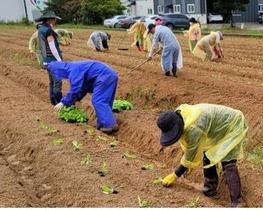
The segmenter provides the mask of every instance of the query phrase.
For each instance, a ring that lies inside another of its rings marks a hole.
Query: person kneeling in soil
[[[62,98],[61,102],[54,107],[55,111],[59,111],[65,106],[70,106],[75,104],[75,102],[79,101],[88,93],[92,93],[92,103],[95,109],[96,114],[97,118],[97,129],[109,134],[118,130],[118,126],[116,122],[116,119],[112,111],[112,108],[116,91],[118,81],[118,77],[117,73],[104,63],[98,61],[91,60],[87,61],[67,62],[51,62],[48,66],[48,70],[59,80],[68,79],[70,83],[70,89],[66,95]]]
[[[90,36],[88,41],[87,43],[88,47],[89,47],[97,51],[108,50],[109,48],[108,44],[108,40],[112,39],[111,38],[111,35],[109,33],[105,32],[93,32]]]
[[[195,47],[193,51],[193,55],[197,57],[202,59],[204,61],[208,59],[209,60],[214,60],[223,57],[221,45],[221,40],[223,40],[223,34],[219,31],[217,32],[212,32],[208,35],[199,40]]]
[[[158,45],[159,41],[163,47],[162,56],[162,60],[161,62],[162,68],[166,76],[174,75],[172,76],[176,77],[177,68],[178,69],[179,69],[183,67],[183,63],[181,47],[176,37],[173,33],[168,27],[164,26],[161,25],[157,26],[153,24],[148,24],[148,32],[154,34],[152,48],[149,54],[148,60],[151,60],[159,46]]]
[[[210,104],[199,104],[193,105],[183,104],[174,111],[169,111],[161,113],[158,118],[157,123],[162,132],[160,142],[161,146],[169,146],[179,141],[181,147],[184,153],[179,166],[174,172],[164,178],[162,182],[164,186],[168,187],[173,183],[189,169],[193,169],[198,167],[203,161],[204,183],[203,193],[207,196],[211,197],[217,195],[218,176],[216,168],[216,164],[222,164],[225,178],[230,193],[231,201],[231,206],[235,207],[239,205],[241,201],[241,186],[240,179],[236,163],[243,155],[242,150],[244,139],[248,130],[243,113],[239,111],[226,106]]]

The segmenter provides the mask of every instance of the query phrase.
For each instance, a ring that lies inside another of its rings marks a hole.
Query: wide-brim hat
[[[34,20],[37,22],[38,22],[48,19],[55,19],[60,20],[62,19],[58,16],[52,11],[46,11],[48,12],[44,12],[43,15],[36,19]]]
[[[161,130],[162,131],[160,140],[160,144],[163,146],[169,146],[177,142],[180,138],[181,137],[184,130],[184,122],[182,117],[181,114],[178,113],[173,111],[168,111],[160,114],[157,120],[157,124],[158,126]]]

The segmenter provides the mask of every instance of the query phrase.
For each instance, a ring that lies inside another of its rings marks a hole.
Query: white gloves
[[[57,112],[59,112],[64,106],[65,105],[61,102],[59,103],[58,104],[54,106],[54,110]]]

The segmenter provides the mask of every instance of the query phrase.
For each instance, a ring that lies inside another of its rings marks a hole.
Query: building
[[[155,6],[155,13],[158,14],[168,13],[183,14],[187,15],[189,18],[193,17],[200,21],[202,24],[206,23],[207,18],[207,14],[206,1],[208,0],[158,0],[156,5]]]
[[[198,20],[203,24],[207,23],[207,14],[216,12],[220,14],[220,11],[216,11],[213,6],[214,0],[129,0],[132,2],[132,6],[130,6],[131,10],[131,15],[143,15],[147,16],[155,14],[171,13],[184,14],[190,17],[194,17]],[[246,10],[242,12],[243,11],[233,11],[234,22],[257,22],[258,14],[263,12],[263,0],[250,0],[246,6]]]
[[[257,22],[258,17],[259,13],[263,13],[263,0],[250,0],[249,4],[247,5],[246,6],[246,10],[244,11],[234,11],[233,14],[234,22]]]
[[[40,11],[45,7],[44,3],[48,0],[6,0],[5,3],[2,3],[0,9],[0,21],[5,22],[18,22],[22,20],[22,19],[26,17],[26,10],[30,21],[32,21],[37,18],[41,15]]]

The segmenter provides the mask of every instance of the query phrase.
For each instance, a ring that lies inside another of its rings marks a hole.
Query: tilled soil
[[[137,196],[146,199],[152,207],[175,207],[186,206],[193,201],[191,205],[210,207],[229,205],[229,200],[224,180],[219,185],[219,199],[208,199],[199,192],[202,186],[202,169],[194,171],[185,178],[180,178],[174,186],[168,189],[158,185],[153,185],[153,179],[171,172],[179,161],[182,154],[180,148],[176,146],[166,149],[159,146],[159,138],[160,134],[155,122],[158,115],[162,110],[175,109],[180,103],[214,103],[226,105],[241,110],[245,115],[250,128],[248,133],[247,144],[262,147],[263,127],[261,119],[263,115],[262,103],[263,99],[263,73],[261,65],[263,58],[260,47],[263,43],[262,39],[233,37],[226,37],[223,44],[225,58],[216,62],[202,62],[191,55],[188,51],[188,45],[183,36],[177,35],[183,48],[184,60],[184,68],[178,74],[178,78],[163,77],[159,63],[159,56],[139,69],[130,72],[131,68],[145,59],[147,55],[129,47],[132,39],[127,37],[121,42],[125,32],[112,32],[111,48],[110,52],[98,53],[87,49],[86,40],[92,30],[74,30],[73,45],[63,48],[65,60],[97,59],[107,63],[119,73],[120,79],[117,96],[131,99],[135,105],[134,110],[122,112],[116,115],[121,124],[120,130],[115,137],[121,143],[115,148],[111,148],[109,144],[114,138],[106,135],[108,142],[96,142],[96,136],[106,136],[97,131],[90,135],[86,129],[94,129],[95,121],[95,116],[87,96],[82,103],[82,107],[87,110],[91,118],[88,125],[68,124],[58,119],[51,106],[48,99],[48,80],[46,72],[39,69],[34,57],[29,54],[27,43],[34,29],[4,28],[0,32],[0,91],[1,95],[0,118],[0,171],[1,176],[0,185],[0,207],[7,207],[120,207],[138,207]],[[239,165],[244,195],[248,206],[263,207],[263,202],[261,190],[263,186],[262,171],[253,164],[245,160]],[[112,195],[106,195],[101,192],[99,187],[104,184],[108,184],[120,193]],[[104,161],[109,165],[109,173],[104,177],[100,177],[97,173]],[[92,158],[91,166],[81,166],[80,162],[88,152]],[[154,171],[144,171],[140,168],[146,163],[154,163],[156,167]],[[136,154],[137,158],[133,160],[127,160],[121,156],[127,151]],[[83,149],[75,151],[72,145],[72,140],[79,140],[83,145]],[[64,141],[64,145],[53,145],[51,141],[61,137]],[[118,51],[119,47],[128,47],[129,51]],[[65,82],[63,88],[65,92],[69,85]]]

